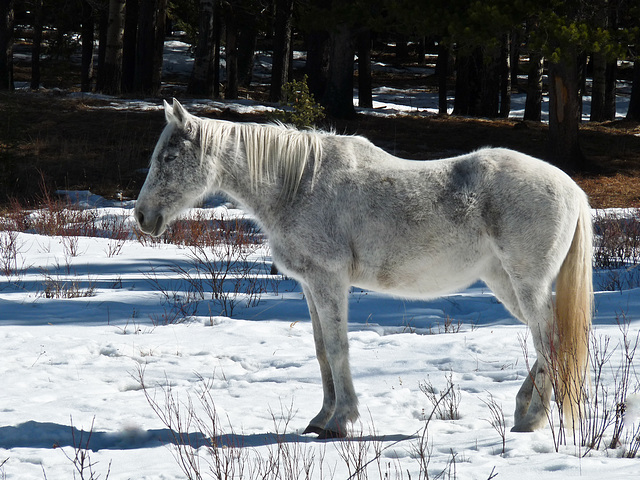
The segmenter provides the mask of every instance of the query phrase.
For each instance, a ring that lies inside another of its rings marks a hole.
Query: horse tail
[[[555,357],[556,387],[556,400],[562,408],[562,412],[566,422],[571,425],[584,414],[582,405],[589,368],[589,338],[593,309],[592,250],[593,234],[590,207],[583,193],[580,202],[578,218],[572,242],[556,280],[556,291],[555,312],[558,343],[552,353]]]

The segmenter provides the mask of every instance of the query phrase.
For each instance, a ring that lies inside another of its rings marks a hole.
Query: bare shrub
[[[317,465],[322,473],[324,460],[324,450],[321,451],[317,459],[314,447],[298,441],[288,441],[287,434],[289,424],[293,417],[293,404],[285,408],[281,403],[279,415],[271,411],[274,430],[275,443],[268,445],[268,455],[259,462],[263,465],[261,470],[269,478],[286,480],[290,479],[311,480]]]
[[[93,237],[98,236],[99,230],[97,222],[97,211],[89,209],[83,209],[67,200],[63,200],[53,197],[49,192],[45,192],[42,197],[40,208],[31,212],[27,218],[25,227],[29,230],[42,235],[52,236],[73,237],[84,236]]]
[[[72,464],[74,468],[73,476],[74,480],[77,478],[80,480],[99,480],[101,477],[94,469],[99,462],[92,462],[90,454],[90,450],[89,446],[93,432],[95,417],[92,421],[90,429],[85,439],[85,432],[80,430],[80,438],[76,438],[76,430],[73,424],[73,420],[71,417],[70,427],[72,438],[72,446],[73,450],[72,454],[67,453],[64,448],[54,445],[54,448],[60,448],[64,455]],[[108,480],[110,473],[111,463],[110,461],[104,480]]]
[[[113,239],[109,241],[109,242],[105,252],[108,258],[114,257],[120,254],[125,244],[125,239]]]
[[[101,218],[99,224],[101,236],[110,240],[105,251],[107,257],[111,258],[120,254],[127,240],[132,237],[132,233],[131,228],[126,217],[121,215],[110,215],[105,218]]]
[[[188,480],[200,480],[204,478],[223,479],[242,478],[246,479],[305,480],[311,479],[316,465],[322,470],[324,454],[317,458],[311,446],[306,446],[296,441],[288,441],[287,434],[288,424],[292,417],[291,409],[284,411],[280,417],[272,413],[274,425],[274,442],[268,446],[268,455],[261,455],[256,449],[237,443],[238,437],[230,426],[230,432],[223,431],[212,395],[213,379],[206,380],[201,376],[195,402],[191,395],[187,395],[186,401],[181,401],[169,386],[159,386],[152,392],[144,382],[144,369],[140,367],[137,377],[151,408],[165,426],[169,429],[172,439],[174,458]],[[159,389],[162,393],[162,398],[158,400],[154,392]],[[325,476],[321,474],[321,478],[334,478]]]
[[[546,413],[552,433],[556,452],[563,445],[567,445],[567,433],[571,433],[574,446],[581,447],[580,451],[583,456],[594,450],[609,448],[613,449],[621,447],[625,442],[625,432],[629,446],[625,453],[633,450],[632,442],[640,442],[637,438],[640,430],[637,426],[625,424],[625,415],[631,382],[631,374],[636,368],[634,363],[635,353],[640,343],[640,333],[636,333],[635,337],[629,335],[629,321],[624,313],[619,313],[617,319],[621,334],[621,339],[615,347],[611,348],[611,337],[604,335],[597,336],[593,330],[590,335],[589,372],[579,389],[571,394],[580,395],[578,399],[569,397],[564,400],[576,405],[577,411],[571,411],[573,419],[564,419],[562,412],[568,414],[563,404],[563,395],[556,395],[556,400]],[[552,383],[556,392],[562,391],[560,370],[552,353],[549,359]],[[525,347],[525,359],[528,365],[527,351]],[[617,360],[616,350],[620,354]]]
[[[18,200],[12,199],[0,218],[0,230],[9,231],[25,232],[29,227],[29,220],[28,220],[30,213]]]
[[[594,253],[594,267],[605,271],[602,287],[606,290],[621,290],[627,288],[634,288],[640,285],[640,209],[636,209],[628,215],[622,215],[615,213],[608,213],[597,217],[594,222],[594,226],[596,234],[596,241]]]
[[[256,251],[259,246],[255,244],[244,244],[242,238],[238,243],[238,236],[219,243],[211,250],[198,245],[189,248],[190,270],[178,268],[178,273],[190,284],[192,291],[198,294],[202,300],[211,300],[220,307],[219,314],[232,317],[236,306],[243,301],[247,307],[256,306],[260,301],[262,294],[266,292],[267,284],[265,277],[266,273],[264,266],[251,260],[250,256]]]
[[[443,420],[456,420],[460,418],[459,411],[459,405],[461,400],[460,393],[460,388],[455,386],[452,379],[453,376],[452,371],[445,375],[446,383],[445,389],[440,392],[433,385],[430,380],[426,380],[418,385],[422,392],[429,400],[435,408],[436,418]]]
[[[151,320],[155,326],[181,323],[185,321],[196,313],[198,306],[198,298],[184,281],[168,281],[162,277],[158,277],[157,269],[153,268],[143,274],[152,288],[160,293],[161,297],[161,303],[164,309],[163,314],[151,316]],[[176,264],[172,269],[181,269]]]
[[[451,398],[456,396],[455,390],[455,386],[451,380],[451,375],[447,379],[447,388],[438,396],[432,397],[433,409],[426,419],[423,428],[416,432],[418,439],[414,443],[411,450],[411,454],[415,458],[419,465],[418,480],[430,480],[429,469],[433,448],[432,442],[430,442],[428,428],[431,421],[435,416],[440,416],[443,410],[448,410],[452,407],[444,407],[440,404],[450,404]],[[443,479],[441,478],[453,479],[457,478],[456,464],[457,454],[451,448],[449,459],[444,469],[434,476],[435,479]],[[494,478],[493,469],[489,476],[489,479]],[[421,391],[424,385],[420,385]],[[459,399],[459,391],[457,395]]]
[[[445,316],[442,328],[442,332],[446,334],[447,333],[459,333],[461,329],[462,325],[462,320],[458,319],[455,319],[448,314],[445,313]],[[440,325],[438,325],[439,329],[440,334]]]
[[[87,297],[91,297],[95,295],[95,287],[94,282],[90,280],[86,281],[79,280],[78,277],[66,278],[59,275],[53,275],[45,271],[43,272],[44,278],[43,291],[42,295],[46,298],[55,299],[67,299]]]
[[[6,478],[6,474],[4,470],[4,466],[9,459],[8,457],[1,462],[0,463],[0,478],[1,480],[5,480]]]
[[[146,276],[152,287],[163,295],[165,304],[170,307],[161,323],[173,323],[183,317],[196,314],[199,303],[204,301],[211,302],[218,307],[216,314],[231,317],[239,303],[251,307],[256,306],[269,288],[274,288],[273,278],[268,274],[265,264],[251,259],[262,245],[262,237],[249,222],[242,219],[222,219],[196,220],[192,227],[186,227],[191,223],[186,221],[170,235],[176,241],[178,240],[187,246],[188,265],[176,263],[170,267],[180,280],[171,288],[167,288],[167,282],[159,279],[153,270]],[[187,233],[195,235],[190,238]],[[176,231],[181,232],[177,237]]]
[[[151,388],[146,384],[144,367],[140,365],[136,377],[152,410],[170,432],[174,458],[188,480],[240,478],[250,480],[305,480],[316,478],[332,480],[335,476],[335,465],[332,470],[325,462],[326,447],[333,445],[348,471],[347,480],[368,480],[370,474],[381,480],[403,479],[405,472],[411,480],[411,474],[403,469],[398,460],[385,460],[384,452],[402,442],[415,438],[410,453],[419,465],[418,480],[430,480],[428,469],[432,456],[432,446],[428,432],[429,424],[442,408],[441,404],[451,397],[454,386],[449,380],[447,389],[438,396],[422,427],[411,435],[384,445],[384,437],[379,437],[373,427],[367,436],[362,434],[321,444],[315,442],[308,444],[287,433],[293,414],[293,406],[281,407],[279,413],[271,412],[273,423],[273,431],[265,445],[267,453],[262,453],[255,448],[238,443],[239,436],[234,433],[231,425],[223,429],[213,396],[213,380],[201,377],[195,394],[186,394],[186,399],[181,401],[166,379],[164,383]],[[433,478],[457,479],[458,454],[452,450],[444,470],[439,471]],[[488,478],[494,478],[494,468]]]
[[[502,405],[498,404],[493,395],[489,393],[489,400],[482,400],[489,409],[491,417],[488,421],[501,438],[502,446],[501,455],[506,454],[506,424]]]
[[[348,479],[366,480],[368,477],[367,467],[370,463],[370,451],[372,444],[364,439],[363,434],[361,433],[354,438],[344,438],[340,440],[337,447],[338,453],[346,466],[349,474]],[[381,458],[378,454],[376,457]]]
[[[607,367],[610,363],[613,352],[609,350],[610,340],[609,336],[602,336],[598,338],[592,333],[591,338],[590,358],[591,362],[591,386],[585,384],[583,388],[584,403],[580,404],[583,408],[578,412],[579,428],[579,441],[573,441],[586,448],[585,455],[590,451],[599,449],[606,431],[613,423],[615,419],[615,406],[612,401],[604,375]]]
[[[631,374],[634,369],[634,362],[635,354],[640,343],[640,332],[636,332],[635,338],[631,336],[629,330],[630,326],[630,322],[625,312],[620,312],[616,317],[619,328],[622,335],[621,350],[621,364],[615,375],[615,394],[614,398],[615,406],[615,423],[612,436],[609,447],[614,449],[621,443],[622,435],[625,425],[625,415],[627,407],[626,403],[628,397],[631,380]],[[640,426],[637,432],[640,433]]]
[[[636,458],[637,454],[640,449],[640,421],[635,427],[630,429],[629,436],[628,446],[624,454],[624,458]]]
[[[19,271],[19,256],[21,252],[22,244],[19,239],[18,232],[14,231],[0,231],[0,272],[7,277],[11,277],[17,275]]]
[[[218,233],[216,230],[220,224],[224,222],[224,216],[219,219],[215,217],[213,211],[207,210],[197,210],[186,218],[178,219],[169,226],[161,238],[163,242],[179,245],[190,246],[199,245],[211,247],[217,243]]]

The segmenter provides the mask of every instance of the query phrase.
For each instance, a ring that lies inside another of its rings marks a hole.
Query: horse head
[[[148,174],[137,200],[134,215],[142,232],[156,236],[161,235],[172,220],[183,210],[192,205],[210,189],[211,165],[203,160],[200,125],[202,120],[188,113],[175,98],[172,106],[164,101],[164,107],[167,124],[157,143],[152,156]]]

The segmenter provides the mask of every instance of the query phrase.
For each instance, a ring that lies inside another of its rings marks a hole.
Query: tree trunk
[[[167,0],[140,0],[139,8],[134,85],[134,91],[155,95],[159,94],[161,85],[162,59],[163,46],[165,33],[165,24]]]
[[[529,61],[527,87],[527,92],[525,104],[524,120],[539,122],[541,121],[541,108],[542,100],[543,78],[543,65],[544,67],[543,57],[538,52],[530,52],[530,57]]]
[[[81,66],[81,92],[87,92],[91,91],[91,84],[93,77],[93,64],[94,42],[95,26],[93,14],[93,9],[91,5],[87,0],[83,0],[81,13],[82,17],[81,34],[82,51]]]
[[[13,0],[5,0],[0,3],[0,90],[14,90],[13,71],[13,42],[14,36],[13,32],[14,24],[14,19]]]
[[[593,67],[593,80],[591,113],[590,120],[598,122],[614,120],[616,113],[616,87],[617,59],[608,59],[604,53],[599,52],[592,55]],[[610,31],[617,31],[618,22],[618,11],[620,6],[618,1],[610,1],[599,2],[600,11],[596,13],[597,20],[601,27]]]
[[[238,79],[239,85],[245,88],[249,88],[252,80],[253,70],[255,59],[255,52],[258,34],[258,20],[256,14],[242,10],[240,21],[242,27],[238,33]],[[289,49],[288,74],[291,69],[292,50],[290,41]]]
[[[520,54],[521,48],[522,36],[516,28],[511,33],[512,37],[510,53],[510,72],[511,70],[510,79],[512,88],[519,89],[518,78],[520,74]]]
[[[123,44],[122,83],[122,92],[133,92],[135,84],[136,58],[138,24],[139,6],[138,0],[126,0],[125,27],[124,25]]]
[[[225,17],[226,21],[226,43],[225,48],[226,74],[227,78],[226,80],[225,99],[238,99],[238,79],[237,56],[237,28],[235,16],[233,11],[227,10]]]
[[[605,103],[604,107],[606,119],[611,121],[615,119],[617,110],[616,105],[616,88],[617,66],[617,60],[607,62],[605,89]]]
[[[606,77],[606,68],[607,64],[605,56],[599,52],[592,55],[592,66],[593,70],[592,77],[592,93],[590,121],[597,122],[601,122],[606,120],[605,105]]]
[[[628,110],[626,117],[629,120],[640,121],[640,57],[636,57],[634,60],[632,87],[631,95]]]
[[[587,66],[588,55],[586,53],[582,53],[577,56],[578,64],[578,107],[579,111],[578,118],[578,123],[582,123],[583,111],[583,98],[586,94]]]
[[[125,0],[110,0],[109,5],[108,23],[104,64],[101,67],[103,71],[102,79],[101,92],[108,94],[119,94],[121,90],[122,62],[122,47],[125,5]]]
[[[479,109],[474,114],[484,117],[493,118],[498,117],[499,109],[500,87],[500,57],[499,52],[488,52],[483,48],[482,53],[478,60],[480,67],[480,100]]]
[[[359,33],[357,38],[358,72],[358,103],[360,108],[373,108],[372,91],[371,53],[371,33],[370,29],[365,29]]]
[[[500,103],[499,116],[503,118],[508,118],[510,113],[511,105],[511,89],[512,85],[511,78],[512,42],[509,34],[504,35],[504,36],[501,48],[500,69]]]
[[[419,40],[418,45],[418,49],[417,53],[418,59],[418,64],[422,66],[426,65],[426,39],[423,35]]]
[[[289,61],[291,50],[291,43],[293,12],[293,8],[294,4],[293,0],[276,0],[275,27],[273,46],[271,83],[270,94],[270,101],[275,102],[280,100],[283,85],[288,81],[289,65]]]
[[[154,44],[153,47],[153,58],[151,91],[153,95],[159,95],[161,90],[162,73],[164,56],[164,42],[165,42],[167,23],[166,25],[168,0],[157,0],[156,4],[155,19]]]
[[[139,10],[137,32],[135,63],[135,70],[133,91],[141,93],[149,93],[152,89],[153,52],[155,43],[155,0],[139,0]]]
[[[97,12],[99,12],[98,29],[98,65],[96,83],[96,91],[102,91],[104,83],[104,65],[105,61],[107,40],[108,22],[108,8],[102,5],[102,9]]]
[[[213,14],[214,18],[213,32],[214,42],[214,53],[213,76],[213,98],[220,98],[220,56],[221,40],[222,24],[221,20],[222,14],[222,9],[220,4],[220,0],[214,0],[214,10]]]
[[[455,70],[456,74],[453,115],[468,115],[471,110],[470,104],[471,94],[471,64],[472,60],[470,55],[465,54],[458,50],[456,57],[456,66]]]
[[[438,54],[436,66],[436,71],[438,79],[438,86],[439,98],[438,102],[440,115],[448,115],[447,92],[447,84],[449,69],[449,47],[441,41],[438,44]]]
[[[308,77],[308,82],[309,90],[316,100],[322,99],[328,82],[329,62],[330,51],[329,36],[328,32],[324,31],[312,31],[306,35],[307,51],[307,58],[305,68],[305,72]]]
[[[566,54],[559,63],[549,63],[549,134],[548,157],[551,162],[569,172],[578,172],[585,168],[585,158],[580,148],[578,136],[580,117],[579,76],[576,55]]]
[[[353,103],[353,76],[355,45],[353,32],[347,24],[339,24],[329,33],[330,51],[330,57],[328,81],[322,102],[326,107],[328,114],[338,118],[350,118],[355,116],[355,111]]]
[[[191,94],[209,96],[213,93],[213,88],[214,44],[214,0],[200,0],[199,5],[199,34],[195,52],[194,64],[187,91]]]
[[[33,37],[32,42],[31,69],[31,77],[30,88],[33,90],[39,90],[41,76],[40,69],[41,44],[42,40],[42,0],[32,0],[31,6]]]
[[[408,39],[406,34],[396,33],[395,52],[395,62],[400,65],[408,62],[409,58]]]

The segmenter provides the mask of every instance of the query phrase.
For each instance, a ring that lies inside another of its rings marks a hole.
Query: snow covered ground
[[[372,461],[366,472],[352,478],[422,479],[416,453],[432,404],[419,387],[426,382],[442,393],[450,381],[459,395],[459,420],[430,420],[426,439],[429,477],[468,479],[638,478],[640,458],[623,458],[631,438],[626,432],[619,447],[588,452],[570,440],[556,451],[551,427],[529,434],[510,433],[516,393],[527,373],[525,347],[533,351],[526,328],[514,321],[482,284],[431,302],[409,302],[355,289],[350,296],[350,340],[352,369],[360,403],[361,421],[354,425],[353,441],[319,441],[300,432],[321,406],[321,388],[310,323],[302,293],[295,283],[277,276],[255,307],[237,304],[232,318],[221,316],[219,301],[199,301],[194,314],[184,321],[173,308],[187,297],[182,271],[193,271],[188,248],[167,244],[94,237],[67,237],[0,232],[0,258],[9,259],[8,239],[13,238],[17,249],[12,275],[0,274],[0,382],[0,479],[53,479],[90,478],[88,468],[82,478],[74,467],[75,446],[89,447],[78,452],[89,454],[95,478],[164,480],[186,478],[175,459],[177,442],[149,405],[139,379],[141,371],[149,394],[166,410],[166,391],[185,406],[191,398],[196,415],[205,418],[197,395],[208,390],[219,419],[216,441],[225,446],[217,452],[239,452],[256,465],[283,451],[295,451],[311,465],[310,479],[347,479],[353,473],[358,455]],[[630,325],[628,337],[633,340],[640,326],[640,288],[596,293],[595,338],[610,338],[610,359],[603,374],[611,397],[622,360],[622,333],[615,320],[625,316]],[[132,227],[131,204],[111,205],[96,196],[78,195],[92,210],[97,225]],[[629,390],[628,433],[640,423],[638,363],[634,361]],[[492,424],[491,398],[506,418],[506,444]],[[271,259],[265,246],[253,251],[248,263],[268,267]],[[189,438],[195,445],[211,432],[192,423]],[[203,478],[209,478],[208,449],[204,446],[198,450]],[[211,211],[230,219],[242,213],[219,205]],[[606,273],[596,272],[597,286]],[[604,442],[609,443],[612,430],[608,428]],[[178,322],[163,326],[165,317]]]

